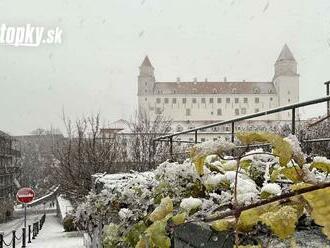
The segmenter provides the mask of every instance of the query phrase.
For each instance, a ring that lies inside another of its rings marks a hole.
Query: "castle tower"
[[[139,72],[138,81],[138,96],[148,95],[152,95],[153,93],[154,85],[155,83],[154,68],[151,63],[147,55],[139,68],[140,74]]]
[[[147,110],[148,104],[148,100],[147,96],[153,95],[154,91],[155,79],[154,72],[154,68],[151,63],[148,57],[147,55],[139,68],[138,85],[138,108],[141,112],[143,108],[146,112]]]
[[[273,81],[277,91],[278,97],[278,106],[283,106],[299,102],[299,75],[297,72],[297,63],[292,53],[287,45],[285,44],[275,64],[275,71]],[[292,118],[291,113],[288,111],[286,112],[279,113],[279,119],[284,120],[288,120]]]

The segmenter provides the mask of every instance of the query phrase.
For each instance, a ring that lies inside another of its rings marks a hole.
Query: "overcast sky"
[[[16,26],[31,24],[48,28],[60,27],[63,31],[63,42],[59,45],[42,45],[36,48],[0,46],[0,129],[14,135],[25,134],[36,128],[62,127],[61,114],[63,108],[69,117],[75,118],[92,113],[101,112],[103,119],[110,122],[119,118],[129,118],[137,107],[137,83],[138,67],[147,54],[155,68],[156,80],[173,81],[179,76],[184,80],[191,80],[195,77],[200,79],[221,80],[226,76],[230,81],[239,80],[270,81],[273,76],[273,65],[284,43],[288,44],[297,61],[300,75],[300,101],[316,98],[325,95],[324,81],[330,80],[329,68],[330,48],[330,0],[94,0],[31,0],[27,1],[0,0],[0,23]],[[325,108],[318,108],[319,113]]]

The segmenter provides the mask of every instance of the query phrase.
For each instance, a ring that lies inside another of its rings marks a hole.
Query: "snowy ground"
[[[32,243],[27,246],[29,248],[83,248],[83,239],[81,235],[77,232],[64,232],[63,227],[59,221],[58,217],[56,217],[56,214],[47,215],[45,223],[43,229],[39,233],[37,237]]]

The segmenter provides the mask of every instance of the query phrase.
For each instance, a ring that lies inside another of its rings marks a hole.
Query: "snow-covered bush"
[[[236,244],[240,244],[238,233],[243,233],[256,235],[261,226],[281,239],[292,237],[299,219],[304,215],[311,217],[318,224],[323,227],[323,233],[330,238],[330,222],[326,215],[330,213],[330,181],[327,176],[330,170],[330,162],[325,158],[317,158],[311,163],[307,163],[297,140],[294,136],[283,138],[277,135],[266,133],[240,133],[237,137],[242,143],[248,145],[257,142],[266,142],[272,144],[272,152],[268,153],[260,149],[245,152],[236,157],[228,156],[236,145],[223,141],[196,145],[190,150],[191,157],[181,164],[167,161],[161,164],[153,171],[141,173],[104,175],[97,175],[96,184],[101,183],[104,188],[98,192],[92,192],[87,196],[85,202],[76,210],[76,222],[87,230],[92,231],[95,226],[103,227],[103,247],[169,247],[171,234],[176,226],[189,221],[210,223],[210,227],[216,231],[226,231],[233,232],[236,236]]]

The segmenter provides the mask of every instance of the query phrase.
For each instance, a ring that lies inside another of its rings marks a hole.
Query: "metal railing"
[[[320,98],[316,99],[284,106],[257,113],[247,115],[232,119],[214,123],[195,128],[190,129],[175,133],[161,136],[153,140],[154,144],[157,142],[169,142],[170,146],[170,152],[171,158],[173,155],[173,142],[181,143],[181,140],[174,140],[173,138],[184,134],[188,134],[193,133],[194,135],[194,141],[191,143],[198,143],[198,132],[207,129],[221,126],[231,124],[231,132],[229,133],[231,137],[231,141],[234,142],[235,132],[235,123],[251,119],[258,117],[265,116],[286,111],[291,111],[291,120],[287,120],[291,122],[291,133],[295,135],[296,129],[296,110],[303,107],[322,103],[327,102],[329,107],[330,96]],[[326,141],[330,141],[330,138],[323,138],[322,142]],[[313,142],[320,142],[320,140],[314,139]]]
[[[23,227],[21,231],[21,235],[17,237],[17,231],[15,230],[11,231],[12,236],[11,237],[9,241],[6,241],[6,240],[5,236],[9,236],[8,235],[4,235],[4,233],[0,233],[0,248],[4,248],[8,247],[15,248],[22,247],[20,248],[25,248],[27,243],[31,243],[33,239],[35,239],[39,233],[39,232],[42,228],[45,222],[46,217],[45,213],[39,220],[35,222],[31,225],[28,225],[28,228]],[[18,245],[21,243],[21,246]]]

